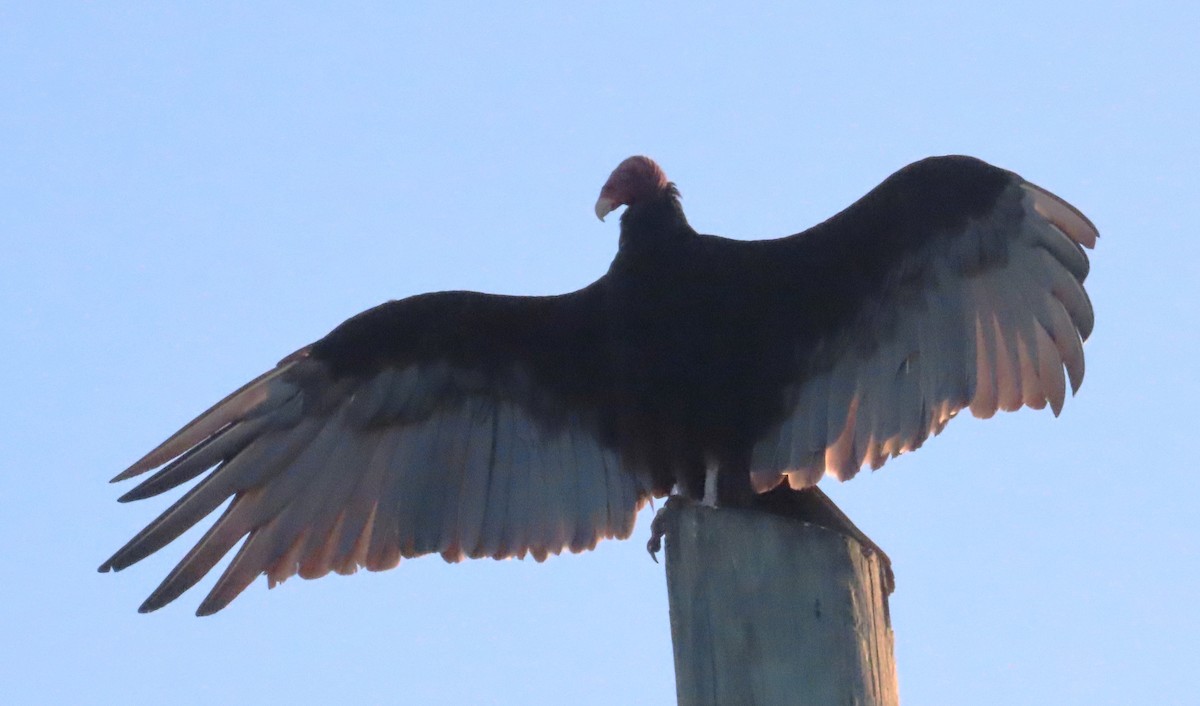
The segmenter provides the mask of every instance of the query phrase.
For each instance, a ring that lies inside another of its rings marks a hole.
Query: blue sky
[[[1200,288],[1196,208],[1200,107],[1200,12],[1129,3],[1020,3],[889,8],[851,2],[824,9],[609,3],[571,6],[397,9],[393,5],[13,3],[0,9],[0,334],[5,344],[0,470],[4,650],[0,674],[8,703],[295,703],[550,704],[673,703],[673,673],[663,569],[645,557],[646,515],[633,540],[544,563],[411,561],[391,572],[251,588],[226,611],[205,620],[191,616],[207,584],[149,617],[134,611],[197,533],[122,574],[98,575],[94,568],[165,505],[162,499],[121,507],[106,480],[207,405],[359,310],[388,299],[440,288],[547,294],[581,287],[603,273],[616,247],[617,223],[597,223],[590,208],[608,172],[628,154],[651,154],[679,186],[693,226],[743,239],[792,233],[832,215],[900,166],[929,154],[969,153],[1015,171],[1077,204],[1102,230],[1088,285],[1098,317],[1083,390],[1056,420],[1046,411],[954,422],[944,435],[879,472],[825,487],[894,560],[898,585],[892,604],[902,699],[911,704],[1194,704],[1200,488],[1193,454]]]

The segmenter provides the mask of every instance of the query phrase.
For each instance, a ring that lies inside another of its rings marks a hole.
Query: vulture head
[[[660,166],[649,158],[644,156],[633,156],[622,161],[612,173],[602,188],[595,206],[595,213],[602,222],[606,215],[622,205],[630,206],[662,194],[672,188]]]

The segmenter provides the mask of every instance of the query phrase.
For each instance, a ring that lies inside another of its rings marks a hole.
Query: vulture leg
[[[705,507],[713,508],[726,507],[744,507],[752,505],[755,495],[750,479],[750,475],[743,465],[730,465],[732,472],[722,470],[722,465],[710,459],[705,466],[703,489],[703,496],[698,502]],[[695,504],[697,500],[686,495],[682,485],[677,489],[684,492],[672,494],[664,505],[656,514],[651,524],[651,537],[647,544],[647,549],[653,560],[657,563],[657,553],[661,548],[665,530],[667,513],[680,503]]]
[[[704,488],[704,494],[701,504],[707,507],[714,508],[718,507],[720,494],[718,485],[719,473],[719,466],[714,462],[710,461],[706,466]]]

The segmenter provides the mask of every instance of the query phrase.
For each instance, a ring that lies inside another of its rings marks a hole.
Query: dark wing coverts
[[[286,358],[278,367],[224,399],[115,479],[123,479],[168,464],[121,499],[132,500],[156,495],[217,467],[100,568],[120,570],[157,551],[232,497],[226,511],[140,608],[144,612],[160,608],[197,582],[244,536],[246,540],[197,613],[219,611],[261,573],[273,584],[297,573],[304,577],[394,567],[401,559],[436,552],[446,558],[534,556],[589,549],[602,537],[627,537],[648,494],[636,475],[622,470],[613,449],[601,442],[609,374],[599,353],[598,292],[587,289],[569,295],[539,298],[505,297],[464,292],[431,294],[386,304],[348,321],[323,340]]]
[[[809,231],[780,240],[759,242],[769,266],[794,268],[788,291],[801,334],[798,350],[799,382],[786,391],[786,418],[755,442],[751,464],[757,488],[772,487],[784,472],[794,487],[813,485],[825,472],[846,480],[865,464],[877,469],[889,458],[918,447],[965,406],[984,419],[1001,410],[1051,407],[1057,416],[1065,398],[1064,365],[1073,392],[1084,376],[1082,344],[1093,328],[1092,307],[1082,285],[1090,266],[1081,246],[1094,247],[1098,233],[1089,220],[1063,200],[1011,173],[966,156],[926,159],[901,170],[847,210]]]

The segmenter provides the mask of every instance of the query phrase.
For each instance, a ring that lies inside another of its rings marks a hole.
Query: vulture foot
[[[657,553],[662,549],[662,540],[665,534],[667,514],[674,511],[681,504],[695,504],[694,500],[678,495],[671,495],[660,509],[656,513],[651,523],[651,536],[647,544],[647,550],[654,561],[658,564]]]

